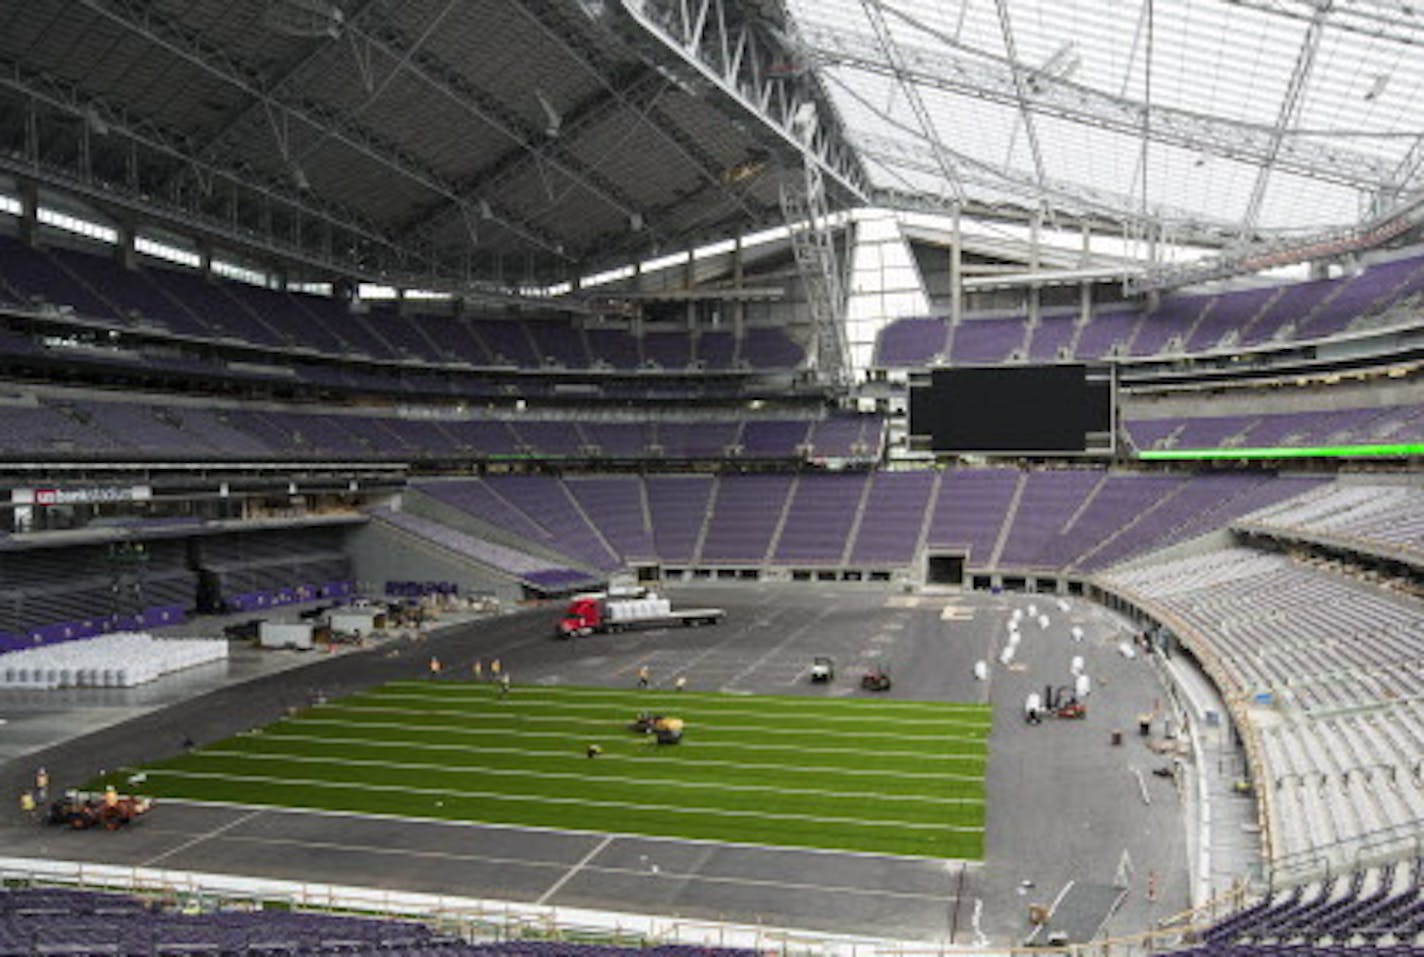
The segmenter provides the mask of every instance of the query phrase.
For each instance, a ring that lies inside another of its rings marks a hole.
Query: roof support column
[[[647,283],[641,260],[633,265],[633,276],[632,287],[634,291],[640,293],[646,291]],[[639,307],[635,312],[630,321],[630,333],[641,340],[645,330],[643,309]],[[641,353],[641,344],[638,349]]]
[[[689,295],[685,305],[685,329],[690,332],[696,327],[697,313],[697,302]],[[684,286],[690,294],[695,286],[695,268],[691,249],[689,249],[687,261],[684,265]]]
[[[135,269],[137,265],[135,245],[136,227],[134,219],[131,215],[121,215],[116,218],[115,224],[117,235],[117,241],[115,246],[114,257],[117,263],[125,269]]]
[[[734,290],[740,293],[744,287],[744,265],[742,236],[736,236],[731,254],[733,285]],[[734,336],[740,339],[744,336],[746,323],[746,302],[739,294],[732,303],[731,323]]]
[[[32,180],[22,179],[19,183],[19,196],[21,207],[19,222],[19,238],[27,245],[33,247],[38,244],[38,184]]]
[[[1086,324],[1091,320],[1092,300],[1092,282],[1084,280],[1080,287],[1080,292],[1078,324]],[[1085,267],[1090,263],[1091,249],[1091,230],[1085,222],[1081,228],[1082,242],[1082,263]]]
[[[1041,269],[1041,235],[1043,215],[1041,206],[1036,208],[1030,222],[1029,273],[1036,278]],[[1031,283],[1027,292],[1027,316],[1029,325],[1034,326],[1039,322],[1041,307],[1041,288],[1036,281]]]
[[[950,275],[950,318],[953,325],[959,324],[963,316],[962,238],[961,223],[961,207],[956,203],[953,208],[952,218],[949,271]]]

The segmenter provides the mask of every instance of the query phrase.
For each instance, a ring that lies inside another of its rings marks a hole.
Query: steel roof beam
[[[652,108],[667,87],[667,81],[655,72],[646,71],[617,93],[606,92],[595,96],[564,116],[561,123],[560,140],[575,140],[581,132],[604,121],[624,108],[644,111]],[[456,192],[466,204],[480,205],[512,180],[528,172],[530,165],[545,162],[544,154],[536,149],[517,147],[500,156],[496,161],[456,185]],[[433,235],[450,222],[458,212],[458,206],[443,202],[419,212],[396,230],[396,236]]]
[[[406,61],[406,70],[475,118],[500,133],[518,149],[565,176],[589,193],[632,220],[643,218],[643,211],[613,183],[566,150],[558,140],[568,136],[567,117],[558,139],[543,137],[491,95],[477,88],[463,76],[431,54],[414,49],[398,31],[387,24],[377,26],[363,35],[367,41],[393,59]],[[457,203],[472,202],[492,203],[491,197],[457,189],[451,198]],[[643,222],[650,235],[658,236],[658,224]],[[561,251],[565,259],[577,258]]]
[[[966,184],[981,185],[1016,198],[1018,217],[1026,221],[1037,206],[1040,195],[1052,199],[1061,211],[1072,216],[1122,226],[1157,229],[1163,221],[1172,225],[1174,235],[1183,241],[1218,246],[1236,235],[1237,224],[1205,221],[1195,213],[1159,206],[1150,207],[1145,218],[1136,201],[1129,197],[1072,183],[1061,183],[1048,178],[1041,183],[1034,174],[1004,169],[964,155],[954,155]],[[864,134],[855,141],[862,154],[887,166],[937,176],[939,168],[929,145],[915,140]],[[938,212],[948,211],[948,203],[934,195],[908,188],[879,190],[871,196],[874,203],[892,208]],[[982,201],[965,208],[966,213],[980,213],[992,219],[1004,216],[1004,207]]]
[[[931,145],[942,174],[958,201],[962,203],[967,199],[957,170],[944,149],[934,122],[920,94],[919,87],[910,78],[897,44],[886,23],[878,0],[861,0],[862,7],[870,24],[877,43],[885,58],[901,91],[910,105],[922,134]]]
[[[1033,113],[1029,106],[1024,80],[1006,0],[995,0],[997,16],[1010,70],[1016,101],[1029,145],[1036,177],[1041,187],[1047,180]]]
[[[382,229],[360,214],[328,203],[273,178],[266,178],[250,170],[204,160],[197,156],[192,146],[180,136],[148,120],[131,115],[123,108],[82,92],[73,85],[44,74],[29,71],[13,61],[0,60],[0,86],[8,89],[89,123],[102,125],[109,133],[118,135],[182,165],[210,190],[216,181],[225,181],[267,200],[273,201],[363,240],[399,251],[399,247]]]
[[[80,124],[101,126],[106,133],[90,137],[96,156],[108,154],[113,166],[127,171],[123,180],[99,180],[74,167],[70,158],[52,160],[41,153],[22,157],[0,152],[0,170],[93,202],[97,209],[121,210],[177,230],[198,232],[230,246],[356,280],[428,288],[478,300],[552,308],[583,310],[581,304],[522,296],[503,284],[478,281],[455,270],[427,272],[424,251],[399,242],[360,214],[327,202],[284,181],[250,169],[220,164],[197,156],[197,147],[175,133],[48,75],[28,71],[11,61],[0,59],[0,88],[71,117]],[[155,191],[142,182],[146,164],[161,158],[165,175],[172,164],[190,170],[198,190]],[[285,236],[272,228],[271,211],[283,211],[293,222]],[[224,211],[215,214],[207,201],[228,192]],[[301,241],[317,229],[323,232],[320,244]],[[262,228],[248,227],[247,222],[261,222]],[[241,210],[251,214],[234,217]]]
[[[265,99],[260,96],[249,96],[244,104],[207,138],[197,151],[199,156],[209,156],[225,143],[228,139],[242,128],[243,124],[263,109]],[[280,75],[264,84],[264,88],[268,94],[275,94],[287,87],[292,81],[330,49],[332,43],[341,43],[341,36],[314,41],[305,52],[282,70]],[[345,23],[355,25],[369,12],[378,6],[380,0],[368,0],[350,12],[344,19]]]
[[[946,182],[954,192],[954,198],[961,202],[965,201],[964,186],[940,139],[940,134],[920,94],[920,88],[910,80],[910,72],[904,65],[904,60],[880,9],[878,0],[859,0],[869,24],[891,71],[920,127],[920,131],[934,152],[934,157]]]
[[[279,131],[288,129],[288,122],[294,120],[324,137],[334,139],[403,178],[459,204],[464,198],[436,171],[394,143],[385,142],[373,132],[353,122],[340,111],[292,96],[275,95],[262,87],[260,79],[251,75],[244,65],[155,10],[144,0],[79,0],[86,7],[257,100],[273,122],[274,137],[284,158],[290,160],[290,142]],[[563,258],[569,258],[558,240],[490,204],[490,218],[519,238]],[[398,62],[405,57],[393,55]]]
[[[899,42],[904,76],[923,86],[1017,108],[1021,105],[1014,82],[1015,68],[1031,79],[1032,93],[1025,101],[1031,112],[1076,122],[1136,138],[1142,134],[1144,105],[1139,101],[1040,73],[1032,67],[972,47],[914,20],[914,25],[937,43],[934,47]],[[1353,188],[1372,189],[1387,181],[1394,165],[1386,158],[1332,145],[1315,136],[1297,138],[1288,129],[1276,143],[1278,129],[1155,104],[1150,109],[1150,137],[1155,141],[1244,162],[1262,163],[1271,155],[1276,169]],[[872,35],[847,28],[806,23],[801,26],[805,57],[821,66],[842,66],[895,79],[896,68],[884,60]],[[885,4],[884,9],[908,21],[905,14]]]
[[[609,0],[604,12],[662,69],[675,71],[687,89],[713,89],[735,112],[755,119],[782,156],[793,156],[819,166],[831,191],[846,204],[864,203],[870,185],[853,149],[849,146],[833,102],[824,94],[814,73],[797,67],[793,44],[797,23],[785,17],[775,33],[760,11],[745,9],[733,0]],[[774,14],[780,7],[768,4]]]
[[[1377,216],[1384,215],[1404,204],[1412,194],[1418,191],[1421,173],[1424,173],[1424,135],[1420,135],[1414,141],[1406,154],[1397,165],[1392,173],[1388,183],[1379,190],[1373,201],[1373,213]]]
[[[1298,112],[1313,69],[1323,32],[1326,18],[1334,0],[1321,0],[1303,38],[1277,115],[1277,119],[1267,147],[1267,152],[1258,170],[1244,216],[1242,232],[1248,235],[1254,231],[1273,169],[1286,133]]]
[[[927,143],[919,130],[889,114],[888,109],[872,102],[851,84],[835,78],[845,94],[902,134],[904,138],[861,132],[853,141],[862,155],[877,160],[890,169],[898,168],[920,173],[937,173],[936,154],[943,152],[955,163],[963,181],[1005,192],[1016,199],[1025,216],[1040,208],[1044,197],[1054,200],[1060,211],[1073,216],[1102,219],[1143,228],[1166,218],[1187,233],[1209,237],[1209,245],[1220,245],[1238,232],[1235,224],[1206,222],[1199,214],[1158,205],[1143,209],[1140,202],[1128,197],[1076,183],[1060,182],[1000,167],[959,152],[942,143]],[[920,196],[921,192],[908,184],[905,191],[880,191],[892,195]],[[980,205],[988,212],[996,209],[995,203],[985,202]],[[933,204],[937,210],[946,206],[940,199]],[[1003,215],[1001,209],[988,215]]]
[[[750,217],[766,216],[766,211],[752,208],[744,192],[729,187],[724,178],[724,171],[692,138],[669,122],[657,107],[653,106],[641,114],[648,126],[693,165],[707,183],[717,188]],[[597,47],[576,34],[551,25],[548,21],[552,18],[546,0],[515,0],[516,5],[525,16],[581,66],[626,107],[636,110],[636,105],[625,101],[624,95],[610,80]]]
[[[1353,0],[1349,4],[1337,7],[1331,13],[1331,28],[1410,46],[1424,46],[1424,19],[1419,15],[1419,6],[1399,0]],[[1304,21],[1313,20],[1322,0],[1228,0],[1232,5],[1246,7],[1277,16]]]

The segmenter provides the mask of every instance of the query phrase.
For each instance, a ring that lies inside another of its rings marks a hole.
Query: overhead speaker
[[[338,6],[326,0],[270,0],[263,15],[263,25],[270,30],[286,36],[302,38],[335,38],[341,34],[344,24],[344,14]]]

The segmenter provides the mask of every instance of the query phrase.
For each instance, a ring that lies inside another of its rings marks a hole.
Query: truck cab
[[[603,602],[599,596],[587,595],[578,595],[572,599],[558,625],[558,632],[561,637],[573,637],[587,635],[596,631],[603,625]]]

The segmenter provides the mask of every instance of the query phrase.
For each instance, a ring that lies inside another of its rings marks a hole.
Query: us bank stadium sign
[[[93,487],[13,489],[11,495],[12,504],[45,507],[80,504],[93,504],[138,501],[146,501],[152,497],[152,488],[146,485],[129,486],[99,486]]]

